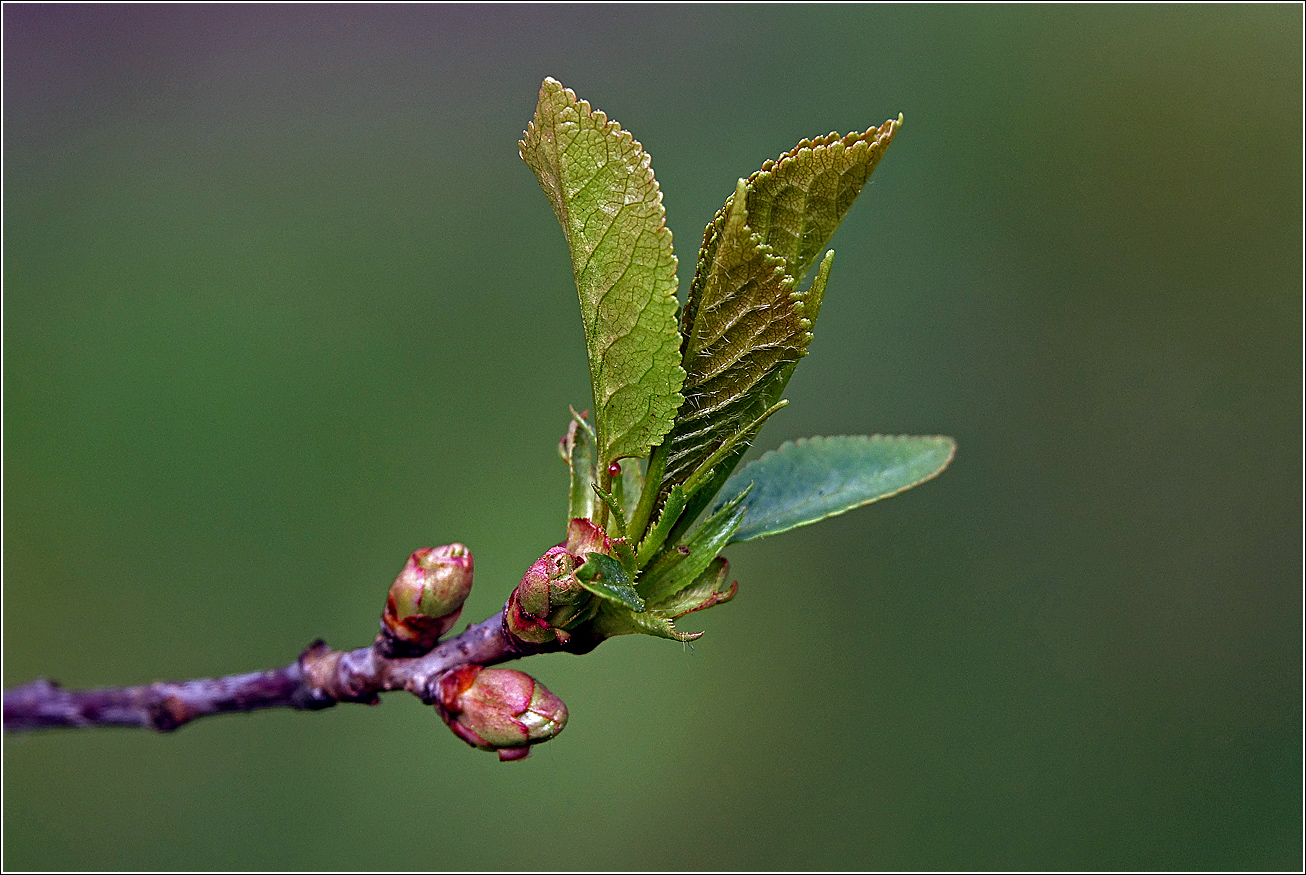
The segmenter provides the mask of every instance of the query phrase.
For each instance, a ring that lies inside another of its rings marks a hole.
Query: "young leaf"
[[[677,521],[686,504],[686,496],[681,486],[677,485],[672,487],[668,493],[658,520],[641,541],[638,548],[637,563],[640,567],[647,565],[657,554]]]
[[[617,496],[627,520],[631,519],[635,511],[643,489],[644,477],[641,460],[627,458],[620,462],[620,475],[613,478],[613,493]]]
[[[707,568],[688,585],[673,595],[655,604],[649,604],[649,610],[673,619],[729,601],[736,594],[737,586],[724,587],[729,563],[721,556],[714,558]]]
[[[679,352],[680,339],[676,324],[676,263],[659,189],[647,154],[631,135],[550,77],[541,86],[536,113],[519,145],[521,156],[536,175],[561,224],[569,246],[582,313],[594,399],[600,473],[616,458],[643,456],[667,434],[682,399],[680,392],[684,379]]]
[[[607,508],[609,512],[610,529],[617,537],[626,538],[626,518],[623,507],[611,493],[603,491],[597,484],[592,487],[595,495]]]
[[[682,323],[685,403],[667,440],[667,459],[662,488],[683,482],[711,453],[749,424],[752,400],[758,387],[783,366],[797,361],[803,354],[811,336],[794,291],[795,280],[785,270],[785,264],[748,226],[746,181],[740,179],[736,191],[705,237],[704,248]]]
[[[715,508],[725,507],[747,490],[745,518],[729,541],[735,543],[787,531],[898,493],[936,476],[949,464],[957,448],[952,438],[937,436],[878,436],[813,437],[787,443],[755,460],[728,479],[716,500]]]
[[[761,169],[748,178],[748,206],[751,227],[777,255],[785,261],[787,272],[800,281],[812,266],[865,184],[902,122],[900,117],[863,132],[841,136],[834,132],[814,140],[804,140],[780,158],[766,161]]]
[[[659,602],[669,598],[697,579],[725,546],[733,540],[747,509],[744,502],[750,488],[746,484],[742,490],[721,505],[695,533],[683,550],[679,548],[668,551],[665,559],[654,563],[637,584],[638,591],[651,602]]]
[[[832,263],[828,255],[809,290],[797,289],[869,177],[902,121],[901,117],[876,128],[842,137],[836,134],[804,141],[739,184],[706,231],[694,279],[681,319],[685,403],[662,452],[666,456],[661,491],[685,480],[713,453],[778,400],[798,360],[806,353]],[[721,477],[730,472],[743,449],[727,456]]]
[[[686,642],[702,637],[703,632],[685,633],[675,629],[675,620],[687,614],[706,609],[731,600],[737,593],[737,584],[726,585],[728,564],[724,558],[716,556],[694,580],[672,595],[656,603],[648,603],[644,612],[636,613],[621,608],[612,602],[603,602],[593,622],[594,629],[601,636],[609,637],[617,635],[637,633]]]
[[[575,571],[576,578],[586,590],[602,598],[620,605],[636,613],[645,611],[645,603],[631,585],[629,578],[622,566],[616,559],[600,553],[590,552],[587,556],[584,564]]]
[[[569,466],[571,476],[569,498],[568,519],[582,518],[592,520],[596,518],[597,499],[596,492],[594,432],[582,414],[576,414],[573,409],[573,418],[560,446],[560,453]]]
[[[625,572],[629,581],[638,573],[638,566],[634,549],[624,537],[619,537],[611,540],[611,546],[613,557],[617,559]]]
[[[696,472],[690,479],[701,479],[702,483],[693,498],[687,501],[681,518],[669,536],[673,539],[680,536],[698,517],[718,493],[747,450],[756,434],[755,430],[731,449],[723,444],[714,452],[714,456],[726,449],[725,456],[701,476]],[[763,420],[783,403],[780,398],[796,366],[796,362],[791,362],[770,373],[758,388],[749,403],[741,409],[743,418],[755,421]],[[822,261],[811,286],[803,295],[803,312],[814,323],[821,305],[834,255],[832,249]],[[711,461],[711,456],[703,465]]]
[[[680,633],[675,628],[674,619],[665,615],[648,611],[638,613],[620,609],[610,602],[603,602],[592,622],[592,628],[601,637],[612,637],[628,634],[641,634],[683,642],[693,641],[702,636],[703,632],[689,633]]]

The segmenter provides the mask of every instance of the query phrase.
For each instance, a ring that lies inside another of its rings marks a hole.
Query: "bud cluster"
[[[455,734],[474,748],[497,752],[501,761],[523,759],[529,754],[530,746],[553,738],[564,728],[568,716],[565,704],[541,684],[523,672],[468,664],[460,666],[442,675],[437,683],[436,710]]]

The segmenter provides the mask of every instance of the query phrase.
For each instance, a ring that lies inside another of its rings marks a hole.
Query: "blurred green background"
[[[411,549],[460,539],[474,549],[478,581],[466,618],[496,611],[529,562],[562,537],[567,475],[554,450],[571,405],[590,403],[582,339],[563,235],[515,145],[550,74],[630,129],[652,154],[687,285],[703,227],[741,177],[806,136],[863,129],[903,112],[907,123],[831,245],[839,252],[813,347],[757,447],[812,433],[946,433],[958,438],[959,457],[940,479],[878,506],[729,552],[741,597],[685,626],[709,631],[691,652],[665,640],[618,638],[584,659],[556,654],[523,664],[570,705],[567,732],[518,765],[466,748],[411,696],[313,714],[269,713],[208,719],[168,737],[124,729],[4,738],[4,865],[20,869],[823,869],[1294,869],[1301,863],[1302,13],[1298,6],[1002,7],[829,6],[103,7],[4,7],[4,685],[43,675],[82,687],[228,673],[286,664],[315,636],[348,647],[370,641],[386,587]]]

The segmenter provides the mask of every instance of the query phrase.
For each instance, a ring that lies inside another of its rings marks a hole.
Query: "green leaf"
[[[751,404],[759,386],[785,365],[796,362],[803,354],[812,336],[795,292],[795,281],[785,270],[785,265],[748,226],[746,182],[741,179],[735,192],[706,235],[703,252],[682,320],[685,403],[667,440],[667,460],[662,482],[663,490],[688,478],[712,453],[756,418]]]
[[[637,558],[637,564],[641,567],[647,564],[656,556],[679,517],[686,504],[686,497],[682,488],[678,485],[672,487],[668,494],[660,515],[654,526],[639,544]]]
[[[952,438],[937,436],[842,436],[808,438],[786,443],[745,466],[726,482],[716,500],[715,508],[725,507],[746,493],[746,516],[729,541],[733,543],[788,531],[898,493],[936,476],[949,464],[957,448]]]
[[[634,550],[628,541],[623,536],[610,540],[612,552],[614,556],[619,562],[626,573],[628,579],[633,579],[638,572],[638,566]]]
[[[649,610],[659,614],[673,618],[678,618],[686,614],[729,601],[734,595],[736,587],[724,588],[728,563],[724,558],[719,556],[714,558],[707,568],[688,585],[669,597],[655,604],[649,604]]]
[[[691,583],[656,604],[650,602],[643,613],[633,613],[618,607],[613,602],[603,602],[593,622],[596,632],[603,636],[611,636],[636,633],[685,642],[694,640],[702,636],[702,632],[684,633],[676,629],[675,620],[687,614],[730,601],[736,595],[737,585],[726,586],[728,563],[721,557],[714,557],[706,568]]]
[[[595,436],[593,430],[582,414],[578,414],[573,410],[573,419],[560,445],[560,453],[570,469],[570,485],[568,519],[583,518],[592,520],[597,517],[597,505],[595,469]]]
[[[535,115],[519,145],[522,158],[535,173],[562,226],[570,251],[584,326],[594,400],[600,472],[618,457],[642,457],[669,432],[681,400],[680,339],[676,324],[676,261],[659,191],[648,156],[630,134],[550,77],[542,85]]]
[[[637,613],[645,611],[645,605],[643,600],[631,585],[630,580],[622,566],[616,559],[601,553],[589,552],[585,562],[575,573],[577,579],[585,589],[602,598],[620,605]]]
[[[687,544],[667,551],[664,558],[654,563],[638,583],[638,590],[649,602],[660,602],[669,598],[696,580],[733,538],[745,517],[746,507],[743,502],[750,489],[746,484],[742,490],[721,505],[697,531]]]
[[[667,536],[673,540],[688,529],[718,493],[757,434],[752,434],[732,448],[725,445],[713,452],[713,456],[725,449],[725,455],[711,470],[690,474],[690,479],[700,479],[701,483],[692,499],[684,501],[679,520]],[[757,414],[757,419],[764,419],[781,404],[780,397],[795,369],[792,362],[771,375],[747,408],[747,416]],[[829,278],[829,269],[835,260],[835,253],[828,252],[816,273],[816,277],[803,300],[803,308],[815,319],[825,292],[825,283]],[[704,466],[713,460],[710,456]]]
[[[620,475],[613,478],[613,494],[617,499],[628,522],[634,513],[643,488],[644,477],[641,460],[627,458],[620,462]]]
[[[842,136],[834,132],[814,140],[805,140],[777,159],[768,161],[748,179],[748,207],[751,227],[786,265],[787,272],[797,280],[803,278],[814,263],[864,186],[902,122],[901,115],[878,127]]]
[[[865,132],[803,140],[793,149],[741,181],[705,233],[694,280],[681,318],[685,402],[661,453],[666,456],[661,492],[686,479],[727,442],[778,401],[797,362],[806,353],[829,276],[832,253],[825,258],[811,288],[803,292],[798,287],[868,179],[901,122],[901,117]],[[728,474],[742,453],[727,454],[723,474]]]
[[[773,414],[787,405],[787,401],[781,400],[769,407],[742,429],[723,442],[683,483],[686,496],[694,496],[711,479],[720,462],[733,456],[736,452],[747,449],[764,423]]]
[[[596,496],[609,509],[610,530],[615,532],[616,536],[624,538],[626,534],[626,519],[624,511],[620,503],[611,493],[605,492],[595,483],[593,490]]]
[[[611,637],[627,634],[644,634],[676,641],[686,642],[694,640],[702,636],[703,632],[689,633],[681,633],[675,629],[674,618],[650,612],[637,613],[617,608],[611,602],[604,602],[592,622],[594,630],[602,637]]]

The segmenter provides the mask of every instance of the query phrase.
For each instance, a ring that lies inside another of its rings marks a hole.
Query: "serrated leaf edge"
[[[658,221],[652,233],[659,242],[664,241],[670,254],[672,284],[666,296],[678,306],[677,291],[679,282],[677,274],[678,259],[674,253],[672,233],[667,226],[663,194],[651,167],[651,156],[638,140],[601,110],[594,110],[590,103],[552,77],[546,77],[541,83],[539,105],[547,92],[550,96],[560,93],[582,113],[595,121],[600,128],[636,149],[640,157],[638,167],[654,190]],[[681,392],[686,373],[678,360],[671,373],[671,384],[675,387],[669,396],[669,412],[660,423],[654,416],[651,429],[658,434],[646,443],[639,452],[612,454],[612,444],[618,443],[629,431],[606,445],[596,439],[599,461],[603,466],[626,456],[643,457],[650,447],[658,444],[674,428],[676,412],[685,401]],[[606,424],[599,423],[598,419],[608,400],[624,386],[613,390],[606,397],[598,398],[598,375],[591,360],[591,383],[594,394],[596,423],[606,432]],[[528,140],[542,135],[533,118],[528,122],[523,138],[519,142],[519,156],[530,166],[525,155]],[[579,288],[579,277],[588,266],[588,260],[595,254],[592,249],[584,266],[573,263],[573,276]],[[566,200],[558,193],[550,193],[549,202],[566,211]],[[568,221],[559,215],[568,244],[569,253],[573,251]],[[651,418],[646,414],[630,431],[638,431],[641,423]],[[679,342],[679,331],[662,340]],[[604,356],[615,340],[604,348]],[[605,433],[604,438],[614,437]]]

